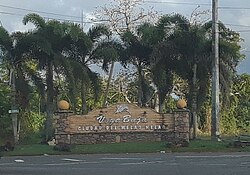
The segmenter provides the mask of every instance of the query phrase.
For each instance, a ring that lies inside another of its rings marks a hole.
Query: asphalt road
[[[228,154],[218,153],[203,153],[195,154],[191,153],[173,154],[157,153],[159,154],[123,154],[101,155],[70,155],[52,156],[48,155],[40,156],[1,157],[0,161],[0,175],[158,175],[162,174],[167,175],[250,175],[250,153],[232,153]]]

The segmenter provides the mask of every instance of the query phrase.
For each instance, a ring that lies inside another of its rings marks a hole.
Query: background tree
[[[222,133],[233,134],[235,135],[249,133],[250,131],[250,119],[249,115],[250,103],[249,104],[250,92],[250,78],[249,74],[243,74],[241,75],[235,76],[233,80],[233,84],[229,99],[230,101],[228,105],[227,104],[227,109],[223,108],[222,115],[222,119],[221,123]]]
[[[146,9],[142,7],[143,1],[144,0],[110,0],[110,4],[99,8],[95,13],[96,17],[99,19],[108,23],[111,30],[113,32],[116,34],[121,34],[127,31],[135,31],[139,25],[144,23],[147,22],[152,22],[156,19],[158,18],[158,13],[151,8],[152,9],[146,10]]]
[[[11,92],[10,87],[8,83],[9,79],[7,67],[2,57],[4,56],[4,53],[1,52],[1,48],[0,51],[0,76],[1,74],[0,81],[0,138],[3,139],[9,138],[13,138],[13,132],[11,118],[7,112],[10,108],[11,110],[11,95],[10,97]]]
[[[141,24],[145,22],[153,21],[158,17],[156,12],[152,9],[148,10],[148,11],[141,7],[142,0],[115,0],[111,1],[110,5],[106,5],[103,7],[101,7],[97,10],[95,15],[96,15],[98,19],[102,20],[107,22],[109,27],[110,27],[114,35],[118,35],[128,39],[129,32],[133,35],[137,34],[136,33],[137,27]],[[138,98],[137,98],[140,105],[142,105],[142,99],[143,93],[142,91],[144,87],[147,88],[143,85],[147,85],[143,79],[143,74],[142,76],[143,71],[141,70],[142,62],[138,63],[140,62],[134,61],[135,65],[138,69],[138,75],[137,73],[138,81]],[[128,58],[127,63],[131,64],[131,58],[128,54],[127,56],[123,55],[123,58]],[[109,74],[110,77],[113,73],[112,69],[110,69]],[[111,68],[113,67],[115,62],[111,62]],[[122,59],[123,63],[125,63],[125,59]],[[126,36],[125,37],[124,33],[127,32]],[[125,44],[128,46],[128,43]],[[110,84],[109,82],[107,85]]]

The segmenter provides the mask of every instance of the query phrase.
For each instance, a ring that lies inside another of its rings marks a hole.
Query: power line
[[[34,10],[30,9],[14,7],[13,6],[1,5],[0,3],[0,7],[3,7],[13,9],[25,11],[32,12],[40,13],[48,15],[62,16],[63,17],[76,18],[80,20],[64,19],[60,18],[46,17],[42,17],[45,18],[54,20],[65,21],[66,21],[78,23],[85,23],[83,24],[90,23],[96,23],[103,22],[103,20],[93,21],[82,21],[82,17],[78,16],[67,15],[56,13],[47,12]],[[25,16],[22,14],[14,13],[1,11],[0,13],[3,14],[19,16]]]
[[[22,14],[15,13],[7,12],[6,12],[0,11],[0,14],[10,15],[19,16],[25,16]]]
[[[29,9],[16,7],[11,6],[3,5],[0,4],[0,7],[8,8],[13,9],[25,11],[34,12],[38,13],[47,14],[58,16],[70,17],[71,18],[76,18],[80,19],[82,17],[77,16],[67,15],[55,13],[49,12],[40,11],[36,10]]]
[[[78,23],[82,23],[86,24],[90,23],[88,24],[94,23],[98,23],[103,22],[102,20],[98,21],[88,21],[74,20],[70,19],[56,18],[45,16],[40,16],[43,18],[51,20],[66,21]],[[10,15],[19,16],[23,17],[25,15],[23,14],[15,13],[0,11],[0,14]]]
[[[59,16],[73,18],[78,18],[79,20],[66,19],[49,17],[43,17],[45,18],[54,20],[67,21],[79,23],[95,23],[104,22],[102,21],[103,20],[90,22],[86,21],[82,22],[80,19],[82,18],[79,16],[67,15],[56,13],[41,11],[29,9],[16,7],[11,6],[3,5],[0,4],[0,7],[2,7],[19,10],[32,12],[36,12],[38,13],[54,15]],[[164,1],[154,1],[146,0],[142,2],[151,3],[159,3],[157,4],[163,3],[181,5],[193,5],[197,6],[202,5],[207,6],[211,6],[211,4],[209,3],[200,3],[182,2]],[[235,7],[225,6],[221,6],[220,9],[238,9],[236,10],[245,9],[250,9],[250,8],[246,7]],[[24,16],[24,14],[8,12],[0,11],[0,14],[12,15],[19,16]],[[226,25],[233,26],[246,27],[250,27],[250,26],[233,24],[224,24]],[[245,30],[244,30],[240,32],[249,32]]]
[[[90,21],[86,21],[76,20],[61,18],[55,18],[47,16],[42,16],[43,18],[51,20],[67,21],[71,22],[80,23],[88,24],[89,22],[89,24],[92,23],[98,23],[103,22],[106,20]],[[23,17],[25,14],[16,13],[8,12],[0,11],[0,14],[8,15],[19,16]],[[234,24],[224,23],[224,25],[232,26],[241,27],[250,27],[249,25],[244,25]],[[248,30],[241,30],[243,31],[239,31],[242,32],[248,32]],[[177,23],[180,24],[190,24],[188,23]]]
[[[146,0],[142,2],[148,3],[164,4],[163,3],[169,4],[182,5],[193,5],[197,6],[202,5],[207,6],[211,6],[211,4],[209,3],[199,3],[185,2],[180,2],[166,1],[150,1]]]
[[[222,6],[217,8],[222,9],[236,10],[250,10],[250,7],[234,7],[226,6]]]
[[[234,32],[242,33],[246,32],[250,32],[250,30],[239,30]]]
[[[224,23],[224,25],[232,26],[239,27],[250,27],[250,25],[244,25],[236,24]]]
[[[19,10],[33,12],[45,14],[48,14],[57,16],[61,16],[65,17],[81,19],[81,16],[66,15],[57,13],[47,12],[38,10],[34,10],[25,8],[16,7],[5,5],[1,5],[0,3],[0,7],[2,7],[6,8]],[[209,6],[210,8],[211,4],[209,3],[198,3],[186,2],[182,2],[164,1],[154,1],[146,0],[142,2],[149,3],[162,4],[166,3],[165,4],[185,5],[198,6]],[[250,10],[250,7],[238,7],[222,6],[217,7],[220,9],[227,10]],[[8,13],[7,11],[6,14]]]
[[[168,4],[183,5],[199,6],[203,5],[201,6],[210,6],[213,4],[209,3],[201,3],[185,2],[181,2],[165,1],[156,1],[144,0],[146,1],[142,1],[146,3],[162,4]],[[224,6],[219,6],[218,9],[222,9],[237,10],[250,10],[250,7],[240,7]]]

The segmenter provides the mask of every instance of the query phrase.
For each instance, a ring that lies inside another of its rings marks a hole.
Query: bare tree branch
[[[152,6],[151,8],[147,10],[141,7],[143,0],[110,0],[110,5],[106,5],[102,7],[100,7],[96,10],[95,15],[99,20],[106,21],[110,27],[112,31],[118,34],[120,34],[127,30],[134,32],[137,26],[141,25],[143,23],[148,22],[152,22],[157,21],[159,14],[155,11],[154,10]]]

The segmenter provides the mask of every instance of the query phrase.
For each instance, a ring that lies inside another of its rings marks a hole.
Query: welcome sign
[[[173,122],[171,118],[167,118],[163,117],[163,115],[158,113],[151,109],[147,108],[139,108],[138,106],[131,104],[118,104],[107,108],[90,112],[88,115],[80,116],[70,116],[68,120],[69,120],[69,127],[67,131],[70,133],[74,133],[109,132],[151,132],[157,130],[165,130],[170,129]]]
[[[185,110],[181,110],[176,112],[165,114],[161,114],[149,108],[141,108],[134,104],[130,104],[120,103],[106,108],[94,110],[85,115],[75,115],[66,111],[58,112],[55,118],[55,135],[56,143],[79,144],[113,143],[116,142],[135,142],[162,141],[189,141],[189,112]]]

